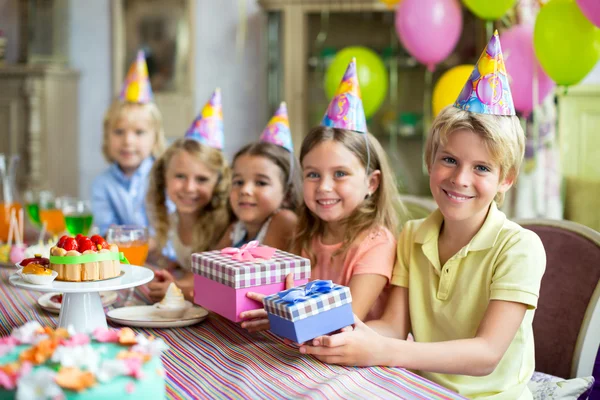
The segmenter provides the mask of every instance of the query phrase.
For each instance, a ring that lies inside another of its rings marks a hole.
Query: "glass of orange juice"
[[[147,227],[128,225],[116,225],[108,228],[106,236],[106,241],[110,244],[116,244],[132,266],[143,266],[147,259],[149,248],[149,235]],[[124,303],[125,306],[131,306],[136,304],[132,301],[135,288],[130,288],[127,298]]]
[[[106,236],[106,241],[109,243],[114,243],[119,247],[119,251],[123,252],[130,264],[136,266],[142,266],[145,264],[148,254],[149,244],[148,242],[149,238],[148,229],[147,227],[128,225],[109,226]]]
[[[46,231],[55,238],[60,235],[66,230],[65,219],[62,210],[61,201],[62,201],[60,197],[55,197],[49,192],[41,192],[39,200],[39,213],[40,223],[46,227]]]
[[[12,202],[14,203],[0,203],[0,242],[7,242],[9,234],[10,222],[10,216],[13,209],[17,216],[22,207],[20,203]]]
[[[0,242],[7,242],[10,229],[10,224],[12,209],[18,216],[22,206],[18,200],[18,194],[15,185],[15,181],[19,157],[15,155],[11,156],[4,154],[0,154]]]

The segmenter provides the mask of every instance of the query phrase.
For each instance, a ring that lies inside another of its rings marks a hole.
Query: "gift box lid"
[[[255,258],[238,260],[241,250],[237,253],[231,254],[223,253],[225,249],[192,254],[192,271],[199,275],[228,286],[237,289],[283,282],[288,274],[293,273],[295,280],[310,278],[311,269],[310,260],[281,250],[275,250],[273,256],[268,259]],[[258,248],[266,248],[265,245]]]
[[[273,314],[293,322],[333,309],[352,302],[351,294],[348,287],[332,283],[332,281],[316,280],[300,286],[265,297],[263,301],[265,309],[268,313]]]

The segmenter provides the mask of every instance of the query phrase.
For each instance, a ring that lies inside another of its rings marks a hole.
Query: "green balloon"
[[[329,99],[333,98],[342,79],[348,65],[352,58],[356,56],[357,71],[365,114],[366,118],[369,118],[375,114],[380,107],[386,97],[388,86],[388,74],[384,64],[380,57],[373,51],[367,48],[358,46],[344,48],[338,52],[326,72],[324,84],[325,91]]]
[[[534,29],[534,42],[535,54],[545,72],[559,85],[574,85],[583,79],[594,67],[600,57],[600,29],[596,28],[582,13],[574,0],[552,0],[542,7],[537,17]]]
[[[506,13],[510,9],[516,4],[516,0],[463,0],[463,3],[478,17],[485,20],[496,20],[502,18]]]

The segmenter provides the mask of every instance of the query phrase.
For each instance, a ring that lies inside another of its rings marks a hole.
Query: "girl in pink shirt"
[[[295,248],[297,252],[310,259],[313,267],[310,279],[327,279],[350,288],[353,300],[353,311],[360,318],[372,319],[381,315],[387,294],[384,288],[388,285],[395,259],[398,218],[403,212],[395,182],[384,151],[376,138],[368,133],[359,133],[345,129],[320,126],[313,129],[303,141],[300,157],[303,172],[304,198],[305,204],[301,209]]]
[[[387,297],[386,287],[390,280],[396,254],[396,237],[399,225],[399,215],[403,219],[405,212],[401,204],[395,182],[384,151],[376,138],[367,133],[359,133],[346,129],[320,126],[311,130],[302,143],[300,162],[302,167],[304,204],[300,208],[298,228],[294,246],[294,252],[310,259],[312,267],[311,279],[330,279],[335,283],[348,286],[351,290],[353,311],[361,319],[371,319],[380,317]],[[242,318],[255,319],[241,324],[251,332],[269,328],[264,310],[254,310],[242,313]],[[264,296],[248,292],[248,296],[260,302]]]

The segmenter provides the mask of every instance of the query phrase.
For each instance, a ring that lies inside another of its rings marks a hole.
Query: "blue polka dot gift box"
[[[265,297],[263,301],[265,309],[268,313],[268,317],[272,332],[295,342],[300,343],[313,339],[321,335],[328,334],[354,323],[352,308],[352,300],[349,288],[345,286],[335,284],[328,280],[316,280],[306,284]]]

